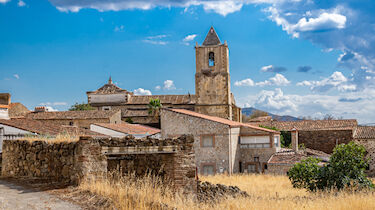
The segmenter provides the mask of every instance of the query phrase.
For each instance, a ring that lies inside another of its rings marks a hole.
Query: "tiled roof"
[[[68,133],[80,135],[99,136],[103,136],[103,135],[89,130],[77,128],[78,127],[67,126],[63,126],[50,122],[40,121],[28,119],[13,119],[9,120],[0,120],[0,124],[6,125],[9,126],[34,133],[46,135],[56,135],[62,133]]]
[[[23,104],[19,103],[11,103],[9,106],[9,117],[11,118],[20,117],[25,115],[30,112]]]
[[[121,123],[119,124],[101,123],[96,123],[94,124],[105,128],[106,128],[123,133],[128,134],[145,134],[152,135],[158,133],[160,133],[160,129],[154,128],[151,127],[138,124]]]
[[[26,118],[38,120],[44,120],[63,119],[103,119],[111,117],[117,113],[122,111],[118,110],[112,110],[108,111],[100,110],[90,110],[88,111],[68,111],[48,112],[44,112],[30,113],[26,115]]]
[[[290,121],[280,121],[258,122],[251,122],[247,124],[256,125],[260,125],[272,127],[275,127],[280,130],[290,131],[294,128],[298,130],[303,130],[307,131],[312,130],[349,130],[353,129],[358,125],[357,120],[353,119],[349,119],[345,120],[312,120]]]
[[[270,116],[260,116],[262,117],[258,117],[248,120],[251,122],[258,122],[271,121],[272,119],[272,117]]]
[[[110,78],[108,83],[104,85],[100,88],[95,91],[89,91],[86,93],[91,94],[108,94],[125,93],[130,94],[132,95],[133,93],[126,90],[120,88],[114,84],[112,82],[111,78]]]
[[[127,109],[123,111],[122,112],[122,117],[148,117],[150,116],[148,112],[148,109]]]
[[[355,130],[354,134],[353,135],[354,139],[375,139],[375,126],[358,126]]]
[[[305,156],[307,155],[297,153],[293,151],[289,151],[287,152],[280,152],[273,154],[269,160],[268,159],[268,164],[294,164],[299,162],[308,156]]]
[[[266,132],[278,133],[280,132],[276,131],[247,124],[233,121],[223,118],[212,116],[202,114],[188,110],[182,109],[165,109],[168,110],[179,113],[196,117],[212,121],[227,125],[231,127],[248,127],[253,129],[265,131]]]
[[[151,98],[152,99],[159,99],[162,105],[163,104],[195,104],[195,95],[193,95],[187,94],[189,95],[158,95],[138,96],[131,96],[128,101],[127,104],[149,104]]]
[[[216,32],[212,26],[211,27],[203,43],[203,46],[216,45],[217,45],[221,44],[220,40]]]

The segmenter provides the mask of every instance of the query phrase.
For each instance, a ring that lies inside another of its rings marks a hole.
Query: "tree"
[[[82,104],[76,103],[74,105],[73,104],[69,110],[70,111],[79,111],[90,110],[94,110],[96,109],[89,104],[81,103]]]
[[[291,132],[289,131],[279,131],[281,132],[280,137],[281,146],[284,148],[289,148],[291,144]]]
[[[353,142],[336,146],[330,158],[328,165],[321,167],[318,166],[319,160],[314,158],[309,158],[294,165],[288,172],[288,176],[294,188],[305,188],[311,191],[323,190],[330,189],[328,190],[334,189],[341,190],[345,188],[363,189],[364,188],[373,188],[374,186],[370,179],[367,178],[365,171],[368,165],[367,160],[364,158],[366,151],[364,147]]]
[[[148,111],[149,115],[153,115],[154,118],[158,118],[160,114],[160,110],[162,107],[162,103],[161,105],[160,99],[156,98],[158,99],[150,99],[150,101],[148,105]]]

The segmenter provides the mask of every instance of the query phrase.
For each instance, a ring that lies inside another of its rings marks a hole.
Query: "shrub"
[[[328,165],[322,167],[318,167],[319,159],[313,158],[308,158],[294,165],[288,172],[288,176],[294,188],[304,188],[311,191],[336,189],[340,190],[346,188],[362,189],[365,188],[374,188],[373,183],[366,176],[365,171],[367,167],[367,161],[364,157],[366,152],[364,147],[351,142],[348,144],[343,144],[336,146],[331,157]]]

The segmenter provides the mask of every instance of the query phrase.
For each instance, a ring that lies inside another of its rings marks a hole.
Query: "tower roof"
[[[216,45],[217,45],[221,44],[220,40],[214,28],[213,27],[212,25],[203,43],[203,46]]]

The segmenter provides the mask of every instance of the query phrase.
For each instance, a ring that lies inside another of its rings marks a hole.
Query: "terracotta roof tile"
[[[293,151],[289,151],[291,152],[282,152],[276,153],[273,155],[271,157],[268,161],[268,164],[293,164],[297,163],[306,158],[307,158],[307,155],[297,153]]]
[[[158,133],[160,133],[160,129],[155,128],[143,125],[138,124],[134,124],[124,123],[118,124],[100,123],[95,123],[95,125],[96,125],[113,130],[124,133],[129,134],[145,134],[152,135]]]
[[[48,112],[39,112],[35,113],[35,112],[27,114],[26,118],[38,120],[42,120],[63,119],[100,119],[112,117],[112,116],[121,111],[119,110],[101,111],[103,110],[92,110],[88,111],[68,111]]]
[[[358,125],[357,120],[353,119],[349,119],[345,120],[312,120],[290,121],[281,121],[259,122],[252,122],[247,124],[254,125],[260,125],[272,127],[276,127],[277,129],[282,130],[289,131],[295,128],[298,130],[303,130],[307,131],[312,130],[349,130],[353,129]]]
[[[353,135],[355,139],[375,139],[375,126],[357,126]]]
[[[9,106],[9,117],[11,118],[20,117],[26,115],[28,113],[30,113],[30,109],[29,111],[23,104],[16,102],[18,103],[11,103]]]
[[[127,104],[149,104],[150,100],[150,99],[154,99],[158,98],[160,100],[161,104],[195,104],[195,95],[148,95],[146,96],[131,96],[128,101]]]
[[[208,120],[216,122],[223,124],[228,125],[231,127],[247,127],[258,130],[267,131],[265,132],[280,133],[277,131],[268,129],[243,123],[233,121],[223,118],[212,116],[202,114],[188,110],[182,109],[165,109],[168,110],[175,112],[192,116]]]
[[[89,91],[86,93],[91,94],[112,94],[121,93],[130,94],[132,95],[133,93],[126,90],[122,89],[118,87],[115,84],[109,83],[104,85],[103,86],[95,91]]]

